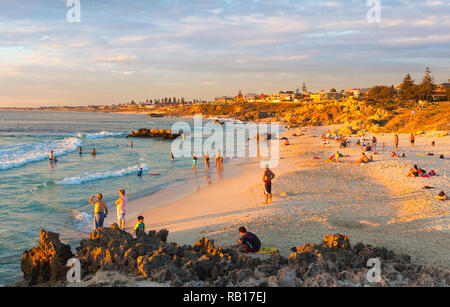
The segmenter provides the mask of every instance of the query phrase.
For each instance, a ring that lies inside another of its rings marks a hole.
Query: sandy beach
[[[415,262],[449,267],[450,217],[449,202],[439,202],[433,198],[442,190],[448,193],[450,184],[447,177],[449,173],[450,136],[439,137],[432,132],[416,137],[416,145],[413,149],[409,143],[409,135],[400,135],[400,152],[406,154],[405,158],[391,158],[393,134],[377,134],[378,148],[372,152],[374,162],[366,164],[356,164],[361,156],[360,147],[352,145],[348,148],[338,149],[339,143],[332,140],[328,146],[322,147],[320,136],[332,127],[316,127],[301,130],[297,129],[286,132],[291,145],[280,144],[280,164],[273,170],[277,177],[273,181],[274,202],[268,205],[264,203],[262,172],[259,161],[253,160],[241,165],[242,174],[233,178],[228,178],[203,188],[188,196],[187,187],[176,201],[159,206],[158,202],[168,195],[161,194],[148,196],[128,202],[127,229],[131,231],[138,215],[143,215],[148,229],[166,229],[170,231],[169,240],[182,244],[192,244],[202,237],[213,239],[220,246],[234,245],[238,237],[238,227],[244,225],[261,238],[264,246],[279,248],[282,255],[288,256],[291,248],[300,244],[319,241],[328,233],[340,233],[348,235],[353,243],[362,242],[391,249],[396,252],[409,254]],[[427,178],[406,178],[407,171],[415,164],[428,171],[434,169],[439,176]],[[341,158],[339,164],[328,160],[338,150],[347,157]],[[436,146],[431,148],[432,139],[436,141]],[[366,135],[366,140],[370,141],[373,135]],[[433,187],[433,189],[422,189],[424,185]],[[447,159],[438,159],[442,153]],[[384,141],[386,150],[381,150]],[[427,156],[430,151],[435,156]]]

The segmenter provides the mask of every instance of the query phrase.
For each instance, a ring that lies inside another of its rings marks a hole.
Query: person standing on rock
[[[90,203],[95,205],[94,216],[94,225],[95,229],[97,229],[103,227],[104,220],[107,216],[108,214],[108,210],[106,202],[103,199],[103,195],[99,193],[95,196],[91,196],[91,197],[89,201]]]
[[[123,230],[125,229],[125,219],[127,202],[127,198],[125,195],[125,190],[121,189],[119,192],[120,197],[118,198],[116,202],[117,210],[117,214],[118,224],[120,229]]]

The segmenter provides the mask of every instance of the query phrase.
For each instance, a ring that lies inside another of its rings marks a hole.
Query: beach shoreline
[[[236,177],[222,180],[188,196],[156,208],[147,208],[148,197],[130,201],[127,225],[130,232],[137,215],[144,215],[148,229],[169,229],[169,240],[184,244],[193,244],[201,237],[213,238],[221,245],[233,245],[238,236],[237,227],[246,225],[260,234],[266,245],[279,247],[283,255],[289,255],[290,248],[299,242],[308,242],[321,239],[325,234],[341,232],[349,235],[352,240],[383,246],[409,254],[419,262],[447,267],[450,255],[446,247],[450,242],[446,238],[450,231],[449,212],[444,203],[434,202],[433,197],[440,189],[448,191],[449,184],[446,175],[445,160],[437,160],[442,176],[431,182],[441,184],[433,190],[421,190],[415,178],[406,178],[404,172],[410,164],[424,159],[409,152],[408,135],[400,135],[401,143],[408,153],[407,160],[391,159],[387,145],[385,151],[375,156],[375,162],[362,165],[354,163],[360,156],[360,149],[354,146],[341,151],[351,156],[340,164],[328,162],[327,157],[336,153],[337,143],[323,150],[320,144],[320,135],[334,127],[315,127],[307,129],[293,129],[284,134],[291,142],[290,146],[280,145],[280,164],[274,171],[277,176],[274,182],[274,203],[265,206],[262,183],[262,170],[257,160],[252,160],[242,165],[242,174]],[[317,177],[331,175],[334,171],[337,178],[326,191],[307,191],[302,172],[312,173],[311,181],[321,181]],[[335,186],[349,186],[344,193],[372,193],[371,197],[355,197],[358,201],[351,202],[347,194],[342,202],[354,204],[354,208],[338,204],[336,192],[331,192]],[[438,139],[439,149],[446,156],[450,156],[448,136]],[[416,148],[422,152],[432,137],[418,137]],[[393,134],[377,135],[379,142],[392,142]],[[351,189],[354,182],[346,183],[356,177],[363,190]],[[389,167],[397,170],[392,176],[385,178]],[[314,155],[320,155],[320,160],[310,161]],[[409,186],[408,195],[404,194],[406,190],[401,186]],[[381,207],[375,207],[381,201],[387,203]],[[342,177],[341,171],[346,172],[349,177]],[[303,133],[307,133],[300,137],[292,137]],[[299,184],[297,188],[292,182]]]

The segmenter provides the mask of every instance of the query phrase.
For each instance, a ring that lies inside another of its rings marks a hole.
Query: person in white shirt
[[[116,202],[117,210],[117,215],[119,227],[122,230],[126,229],[125,228],[125,219],[127,202],[127,198],[125,195],[125,190],[121,189],[119,192],[120,197],[118,198]]]

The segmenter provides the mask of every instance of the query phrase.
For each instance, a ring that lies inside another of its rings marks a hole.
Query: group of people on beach
[[[220,150],[219,149],[216,153],[215,158],[215,167],[221,169],[223,169],[223,163],[224,159],[222,155]],[[203,158],[206,170],[210,168],[210,157],[208,153],[209,152],[205,152]],[[197,167],[198,161],[199,160],[196,152],[195,151],[192,158],[193,168],[194,169]],[[171,152],[171,159],[174,160],[173,155]]]
[[[99,193],[90,197],[89,202],[94,205],[94,228],[97,229],[103,227],[104,221],[108,214],[108,206],[101,193]],[[119,198],[115,202],[116,207],[117,211],[117,224],[121,230],[125,230],[125,223],[127,204],[128,201],[125,195],[125,190],[121,189],[119,191]],[[138,218],[138,222],[134,228],[132,234],[138,237],[144,233],[145,231],[144,217],[140,216]]]

